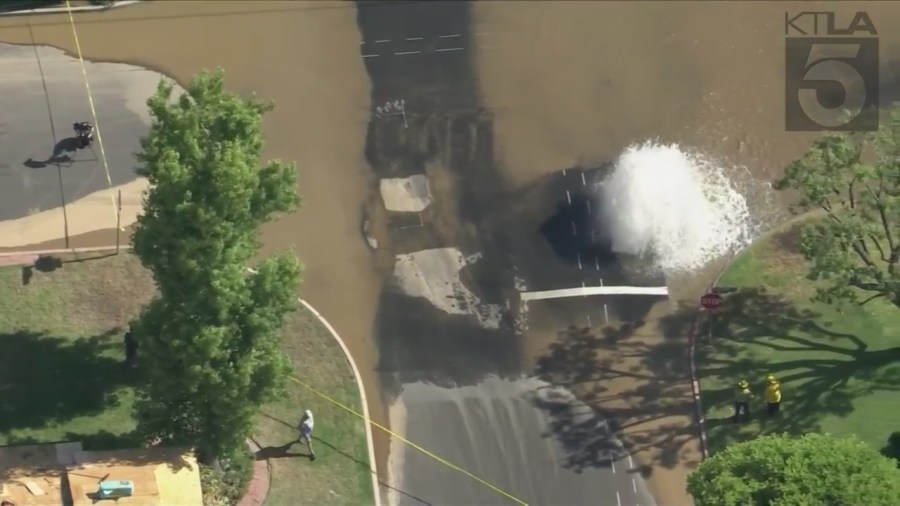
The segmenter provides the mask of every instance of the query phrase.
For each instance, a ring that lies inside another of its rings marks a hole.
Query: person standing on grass
[[[313,448],[312,449],[311,437],[314,427],[314,418],[311,410],[306,409],[301,419],[299,425],[299,436],[297,440],[299,442],[305,442],[310,456],[310,460],[315,460],[315,454]]]
[[[733,422],[738,422],[749,420],[749,406],[752,394],[749,388],[749,384],[747,380],[742,380],[738,382],[735,393]]]
[[[776,415],[779,411],[782,398],[782,392],[781,394],[780,384],[774,375],[770,374],[766,378],[766,387],[765,394],[767,405],[767,413],[770,417]]]

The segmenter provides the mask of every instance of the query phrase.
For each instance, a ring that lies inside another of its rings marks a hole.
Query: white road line
[[[423,51],[407,51],[405,52],[395,52],[394,55],[403,55],[418,54],[422,52]]]
[[[632,484],[633,492],[636,493],[637,493],[636,486],[636,481],[633,477],[632,479]]]
[[[466,48],[460,47],[456,47],[458,48],[453,48],[435,49],[436,53],[437,52],[458,51],[463,50]]]
[[[566,192],[568,204],[571,205],[572,201],[571,198],[571,194],[569,190],[566,191]]]
[[[364,54],[363,57],[364,58],[378,57],[380,55],[376,54]]]
[[[526,302],[534,300],[540,300],[593,295],[631,295],[654,296],[668,296],[668,291],[667,287],[643,287],[621,286],[583,286],[573,288],[528,292],[520,292],[521,300]]]
[[[580,255],[580,253],[576,253],[577,261],[577,263],[579,270],[582,270],[582,263]]]
[[[424,40],[424,37],[409,37],[404,40],[408,41],[411,41]]]
[[[603,305],[605,322],[608,326],[610,322],[609,319],[608,308],[607,304],[604,303]],[[600,282],[600,286],[603,287],[603,281],[601,277]]]
[[[566,174],[566,169],[563,169],[562,173],[564,177]]]
[[[633,460],[631,455],[629,452],[628,456],[629,468],[633,469],[634,467]]]
[[[613,472],[613,474],[616,474],[616,472],[614,460],[611,456],[610,459],[611,468]]]
[[[589,215],[591,212],[591,206],[590,201],[587,201],[587,211]]]
[[[440,35],[439,38],[457,38],[462,36],[462,34],[450,34],[446,35]]]
[[[599,261],[597,257],[596,256],[594,260],[595,266],[595,268],[598,272],[600,270],[599,265]]]
[[[588,327],[592,327],[592,324],[590,315],[588,313],[587,317],[587,321]]]
[[[617,506],[621,506],[621,501],[620,494],[617,490],[616,494],[617,502]]]
[[[374,43],[387,43],[391,41],[388,39],[383,39],[381,40],[375,40]]]
[[[586,182],[584,173],[582,171],[581,176],[581,178],[583,186],[586,186]]]

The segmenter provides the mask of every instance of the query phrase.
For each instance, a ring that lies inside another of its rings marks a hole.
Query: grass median
[[[155,294],[151,276],[129,252],[118,255],[89,254],[63,258],[63,263],[43,262],[37,267],[0,267],[0,445],[66,441],[81,441],[88,450],[133,447],[133,372],[123,366],[123,335],[127,324]],[[271,456],[272,480],[267,505],[315,504],[373,504],[364,425],[360,419],[327,403],[299,384],[290,381],[284,398],[263,408],[255,435],[262,446],[278,445],[296,437],[296,424],[303,409],[312,409],[316,416],[315,445],[318,459],[313,462],[298,455]],[[360,412],[360,396],[345,356],[328,332],[310,312],[301,306],[286,322],[282,347],[293,361],[296,375],[321,391]]]
[[[738,288],[737,292],[728,295],[721,309],[698,333],[697,363],[706,415],[709,446],[712,454],[733,442],[746,440],[765,433],[791,433],[824,432],[840,435],[855,434],[878,450],[883,447],[889,435],[900,428],[900,410],[895,409],[900,382],[900,310],[879,299],[862,306],[852,305],[837,306],[810,302],[817,285],[806,278],[807,265],[798,248],[800,222],[795,222],[759,241],[741,255],[721,278],[719,285]],[[739,379],[748,379],[755,395],[749,423],[737,425],[730,421],[734,388]],[[764,413],[763,387],[765,374],[775,374],[781,382],[784,396],[780,415],[769,420]]]

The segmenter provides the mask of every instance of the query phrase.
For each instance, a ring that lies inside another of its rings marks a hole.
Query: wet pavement
[[[431,2],[423,3],[360,5],[358,17],[364,43],[360,47],[372,84],[373,115],[368,128],[366,155],[376,180],[425,174],[429,179],[433,203],[420,214],[385,212],[374,184],[364,227],[377,241],[376,253],[388,279],[379,301],[375,332],[379,351],[378,370],[394,428],[421,445],[529,504],[653,504],[641,475],[625,472],[628,456],[601,417],[582,404],[580,410],[596,426],[595,461],[580,467],[569,465],[561,427],[554,424],[554,411],[540,402],[541,393],[553,387],[530,376],[530,364],[523,347],[528,325],[540,322],[523,314],[518,291],[606,284],[662,285],[662,280],[652,275],[640,280],[612,255],[603,239],[598,218],[603,203],[595,200],[593,188],[602,168],[558,167],[556,172],[523,188],[510,183],[495,166],[491,111],[480,103],[468,54],[473,40],[467,2]],[[459,273],[462,284],[477,295],[481,305],[501,308],[499,328],[484,328],[475,316],[449,314],[423,298],[407,295],[391,280],[393,256],[450,246],[475,259]],[[398,442],[392,443],[389,464],[393,486],[402,491],[389,494],[392,504],[510,504],[515,500]],[[645,310],[613,296],[600,300],[551,301],[553,320],[566,312],[578,314],[582,322],[593,312],[598,325],[605,319],[640,318]],[[573,410],[574,397],[559,404]]]
[[[109,169],[108,181],[98,142],[85,148],[78,148],[72,124],[77,121],[91,121],[91,112],[79,61],[54,48],[0,44],[0,94],[11,99],[4,102],[4,112],[0,126],[0,220],[15,219],[58,208],[101,190],[136,180],[134,152],[139,148],[139,139],[146,133],[148,126],[145,101],[154,90],[159,78],[158,74],[134,66],[105,63],[87,63]],[[110,221],[106,225],[96,224],[95,229],[115,227],[115,212],[112,206],[106,214]],[[61,227],[57,237],[65,233]]]

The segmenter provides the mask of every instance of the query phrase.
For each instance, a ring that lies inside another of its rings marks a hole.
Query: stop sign
[[[720,294],[714,293],[708,293],[701,297],[700,302],[701,305],[704,309],[711,310],[718,308],[721,304],[723,299]]]

